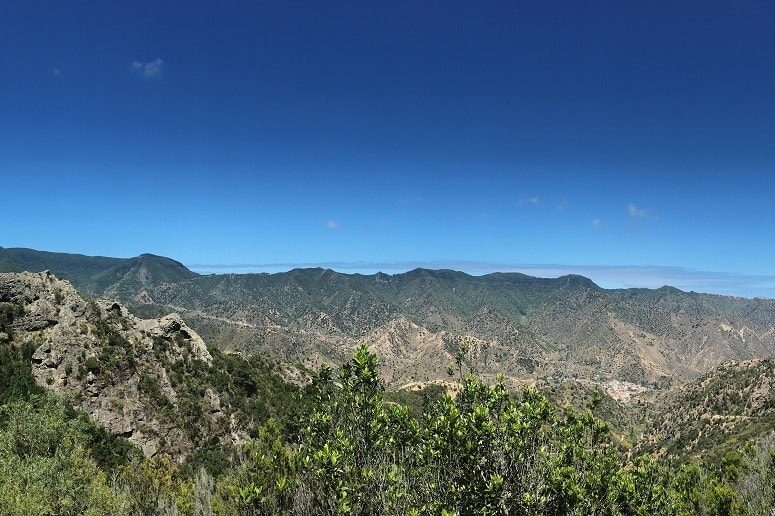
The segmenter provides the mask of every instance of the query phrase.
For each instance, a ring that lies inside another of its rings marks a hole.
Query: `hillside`
[[[0,250],[0,265],[13,257],[14,266],[32,270],[43,265],[73,281],[77,288],[92,295],[118,298],[137,313],[152,317],[178,311],[205,340],[220,347],[258,352],[288,362],[314,368],[323,363],[339,363],[361,342],[370,342],[384,359],[384,377],[393,385],[446,378],[446,368],[460,349],[467,349],[466,362],[487,376],[501,371],[515,382],[558,375],[601,384],[613,381],[627,382],[653,390],[695,379],[725,362],[771,357],[775,352],[775,301],[682,292],[674,288],[605,290],[584,277],[537,278],[515,273],[497,273],[474,277],[457,271],[418,269],[401,274],[343,274],[324,269],[295,269],[286,273],[198,275],[172,260],[147,254],[99,269],[103,259],[80,257],[93,274],[73,273],[73,254],[60,264],[58,254]]]
[[[35,273],[0,274],[0,347],[26,350],[26,364],[37,385],[69,400],[113,434],[125,437],[149,457],[161,453],[182,461],[198,449],[229,446],[243,442],[256,430],[256,422],[267,418],[286,401],[292,390],[266,363],[209,350],[202,339],[176,314],[148,320],[138,319],[120,304],[112,301],[94,301],[81,297],[71,285],[47,272]]]
[[[132,297],[145,289],[172,283],[178,283],[199,276],[186,268],[183,264],[171,259],[149,254],[143,254],[137,257],[128,259],[85,280],[84,285],[84,290],[107,297],[116,297],[133,300],[138,303],[142,303],[146,301],[143,297]]]
[[[655,402],[648,427],[637,446],[639,450],[682,457],[708,455],[717,456],[740,447],[742,443],[759,441],[775,431],[775,359],[758,359],[749,361],[726,363],[708,373],[698,380],[681,386],[659,397]]]
[[[24,271],[37,272],[48,270],[56,271],[57,275],[71,282],[79,288],[84,288],[91,279],[103,272],[126,262],[126,259],[88,256],[78,254],[47,252],[24,248],[0,248],[0,272],[20,272]]]

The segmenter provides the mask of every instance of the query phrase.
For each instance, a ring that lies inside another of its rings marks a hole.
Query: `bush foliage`
[[[263,422],[250,440],[236,450],[214,452],[203,450],[181,466],[164,457],[143,458],[123,439],[110,437],[61,400],[25,390],[25,381],[4,379],[3,388],[13,385],[18,396],[5,396],[0,411],[0,514],[415,514],[599,514],[622,515],[768,514],[775,506],[772,493],[774,470],[771,442],[729,456],[713,466],[696,464],[675,465],[649,456],[630,457],[613,438],[608,426],[587,411],[558,408],[534,388],[512,393],[501,383],[489,384],[469,373],[455,398],[440,392],[411,407],[386,399],[376,356],[363,347],[337,371],[323,367],[291,403],[284,394],[278,400],[294,410],[274,408],[269,400],[244,406],[261,414]],[[235,397],[258,388],[252,375],[245,376],[241,359],[219,356],[218,379]],[[145,385],[148,396],[157,394],[154,385]]]

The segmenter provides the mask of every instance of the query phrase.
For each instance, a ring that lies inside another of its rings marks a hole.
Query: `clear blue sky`
[[[532,264],[575,266],[668,266],[769,279],[775,262],[775,3],[768,1],[517,1],[157,2],[4,0],[0,5],[0,192],[5,217],[0,229],[0,245],[129,257],[147,251],[206,266],[326,263],[367,270],[375,264],[450,264],[473,270]],[[732,282],[732,287],[706,289],[750,295],[775,295],[775,287]]]

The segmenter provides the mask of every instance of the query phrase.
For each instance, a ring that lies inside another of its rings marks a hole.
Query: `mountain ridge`
[[[418,267],[402,272],[389,273],[381,271],[369,274],[344,272],[328,267],[293,267],[286,271],[274,272],[236,272],[200,273],[196,272],[181,262],[165,256],[146,252],[133,257],[121,258],[87,254],[45,251],[22,247],[0,247],[0,272],[18,272],[4,269],[10,263],[18,267],[32,267],[36,270],[26,270],[30,272],[38,272],[49,269],[78,286],[80,278],[71,273],[61,261],[76,261],[78,266],[88,270],[97,269],[102,272],[115,266],[145,260],[172,262],[182,269],[189,277],[214,276],[278,276],[306,271],[326,271],[344,276],[370,278],[386,277],[391,278],[429,273],[434,276],[449,274],[463,276],[469,278],[508,279],[522,279],[535,282],[579,283],[589,287],[611,292],[672,292],[691,295],[713,296],[734,299],[775,301],[771,298],[760,296],[742,296],[684,290],[668,284],[655,288],[642,287],[608,288],[599,286],[589,277],[579,274],[571,273],[554,277],[538,276],[512,271],[498,271],[481,274],[472,274],[458,269]]]
[[[738,298],[681,291],[672,287],[656,289],[603,289],[584,276],[567,275],[556,278],[538,278],[519,273],[493,273],[476,277],[459,271],[418,268],[398,274],[345,274],[322,268],[302,268],[274,274],[197,274],[175,260],[147,254],[110,263],[82,257],[92,267],[72,275],[74,264],[71,254],[59,265],[57,253],[37,254],[26,249],[27,267],[45,266],[90,295],[117,298],[141,316],[154,317],[178,311],[205,340],[221,348],[256,352],[310,368],[339,362],[367,339],[390,351],[384,370],[386,379],[397,384],[445,379],[445,368],[463,350],[467,362],[485,375],[502,372],[516,383],[558,375],[600,382],[617,380],[655,389],[697,378],[725,361],[764,358],[775,355],[775,300]],[[0,268],[9,253],[1,250]]]

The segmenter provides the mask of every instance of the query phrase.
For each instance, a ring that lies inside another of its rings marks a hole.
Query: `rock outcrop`
[[[185,458],[194,448],[192,434],[180,417],[184,397],[187,411],[202,419],[196,422],[200,431],[211,432],[225,445],[241,439],[241,434],[224,415],[219,394],[213,389],[195,389],[179,379],[195,376],[196,371],[210,368],[213,360],[204,341],[175,313],[158,319],[142,320],[130,314],[125,306],[113,301],[84,299],[69,283],[46,272],[0,274],[0,302],[12,307],[19,312],[2,338],[16,345],[32,344],[35,348],[32,358],[32,371],[37,384],[65,397],[112,433],[125,436],[148,456],[163,452],[178,460]]]

